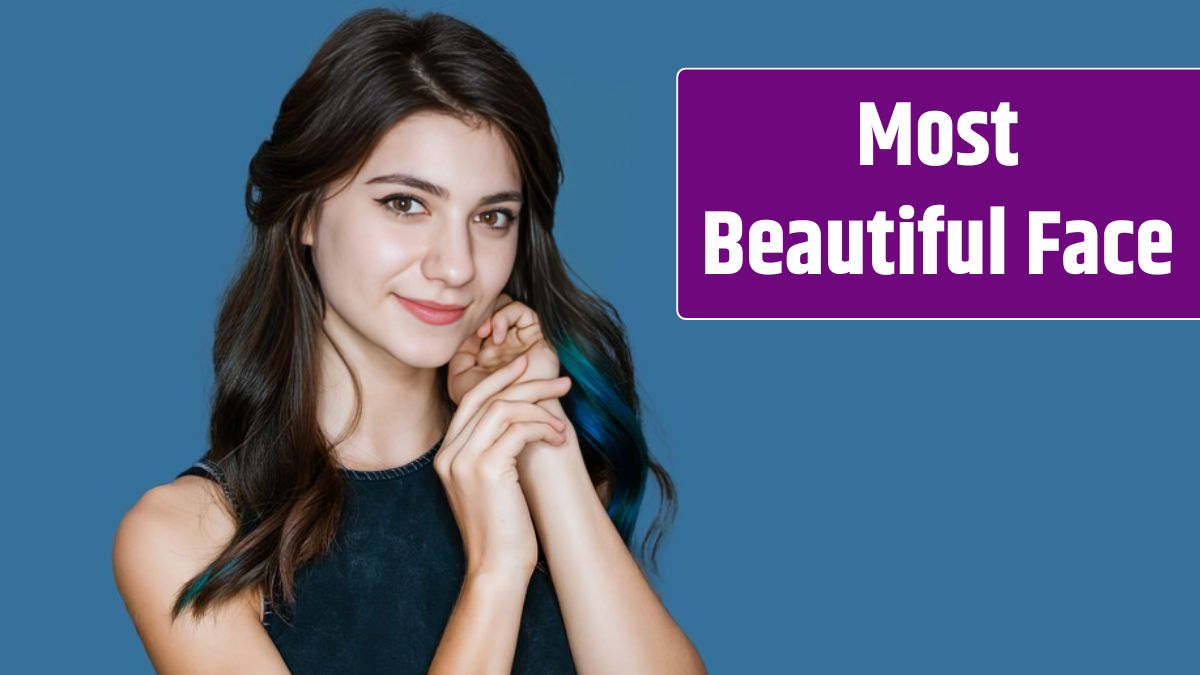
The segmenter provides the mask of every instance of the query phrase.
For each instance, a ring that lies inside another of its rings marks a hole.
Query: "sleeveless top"
[[[348,488],[345,508],[333,546],[326,555],[299,568],[295,577],[296,602],[290,607],[276,606],[269,594],[264,596],[264,626],[293,675],[340,673],[427,673],[466,577],[466,559],[462,539],[440,479],[430,465],[443,439],[418,458],[398,467],[367,471],[339,468]],[[511,673],[540,674],[576,673],[556,593],[546,572],[537,568],[530,579],[521,618]],[[197,475],[216,481],[233,503],[231,492],[220,468],[206,456],[176,476]]]

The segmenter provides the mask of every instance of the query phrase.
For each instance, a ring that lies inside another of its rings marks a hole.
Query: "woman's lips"
[[[465,311],[465,305],[452,309],[441,308],[446,306],[432,306],[393,294],[407,310],[423,322],[434,325],[444,325],[456,322],[461,318]]]

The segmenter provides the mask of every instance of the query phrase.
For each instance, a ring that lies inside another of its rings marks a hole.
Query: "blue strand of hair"
[[[202,575],[195,581],[184,596],[180,600],[177,605],[177,611],[180,611],[187,606],[207,583],[213,579],[213,568],[211,564],[204,571]],[[225,565],[217,575],[218,576],[228,573],[239,560],[235,559]]]
[[[628,546],[632,541],[646,481],[649,454],[639,415],[621,396],[614,376],[597,368],[595,361],[584,354],[568,334],[556,348],[561,366],[572,379],[571,389],[562,400],[563,409],[574,425],[583,450],[593,450],[611,469],[616,479],[607,513]]]

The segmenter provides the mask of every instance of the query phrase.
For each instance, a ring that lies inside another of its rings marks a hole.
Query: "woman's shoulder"
[[[187,474],[148,489],[121,519],[113,543],[113,570],[118,589],[155,666],[232,663],[238,652],[252,651],[271,666],[262,672],[278,672],[278,656],[261,626],[261,596],[257,589],[248,589],[235,600],[215,609],[220,621],[198,621],[187,611],[176,620],[171,619],[171,609],[180,590],[214,560],[236,533],[236,521],[220,487],[207,478]]]
[[[168,593],[172,596],[187,581],[203,571],[228,544],[236,532],[236,522],[232,508],[219,485],[208,479],[193,475],[183,475],[170,482],[154,486],[147,490],[123,516],[114,535],[113,563],[117,584],[127,604],[145,594],[159,605]]]
[[[144,537],[159,543],[169,544],[184,557],[194,556],[209,561],[226,545],[236,531],[236,522],[229,503],[218,484],[204,477],[193,475],[182,475],[170,482],[153,486],[144,492],[124,516],[118,528],[118,535],[125,535],[136,542]]]
[[[154,486],[147,490],[121,518],[114,540],[114,567],[118,583],[148,574],[154,574],[171,579],[178,587],[205,568],[224,548],[236,533],[236,521],[229,503],[219,485],[211,480],[195,475],[183,475],[170,482]]]
[[[162,535],[181,538],[194,543],[223,547],[236,532],[236,523],[232,507],[220,486],[215,481],[196,475],[182,475],[169,482],[153,486],[144,493],[126,514],[122,522],[131,519],[142,524],[149,524],[154,529],[163,529]]]

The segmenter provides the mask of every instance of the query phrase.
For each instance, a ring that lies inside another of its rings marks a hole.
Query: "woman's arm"
[[[576,670],[586,675],[687,674],[707,674],[699,653],[669,614],[643,574],[608,515],[588,475],[573,426],[566,425],[567,443],[557,446],[540,441],[527,445],[520,457],[521,482],[548,563],[554,587],[561,606]],[[561,419],[568,419],[557,398],[538,402]]]
[[[188,610],[173,621],[170,612],[177,590],[189,579],[202,571],[234,533],[234,520],[225,513],[203,477],[185,476],[170,484],[153,487],[125,514],[115,534],[113,554],[114,575],[118,588],[155,671],[164,675],[204,673],[286,675],[288,668],[261,622],[261,595],[255,589],[237,600],[220,605],[198,622]]]
[[[530,574],[473,573],[467,575],[453,612],[446,627],[429,671],[430,675],[445,675],[498,673],[505,675],[511,673],[522,612]]]
[[[541,440],[527,444],[517,457],[520,484],[551,572],[577,671],[587,674],[690,674],[707,672],[698,652],[673,620],[643,575],[608,515],[588,475],[575,430],[556,396],[536,398],[538,405],[565,422],[566,443],[551,444]],[[497,309],[464,344],[451,369],[451,393],[472,391],[471,381],[515,358],[530,358],[529,372],[535,377],[553,377],[561,373],[557,353],[543,338],[539,317],[530,307],[503,294],[497,300]]]
[[[511,673],[526,592],[537,561],[537,534],[520,484],[517,458],[529,443],[536,441],[564,442],[565,436],[559,431],[569,424],[552,416],[535,401],[556,399],[569,389],[567,378],[518,382],[529,360],[522,356],[486,376],[464,395],[450,422],[444,441],[432,463],[442,483],[463,539],[466,558],[466,578],[430,669],[435,674]]]

